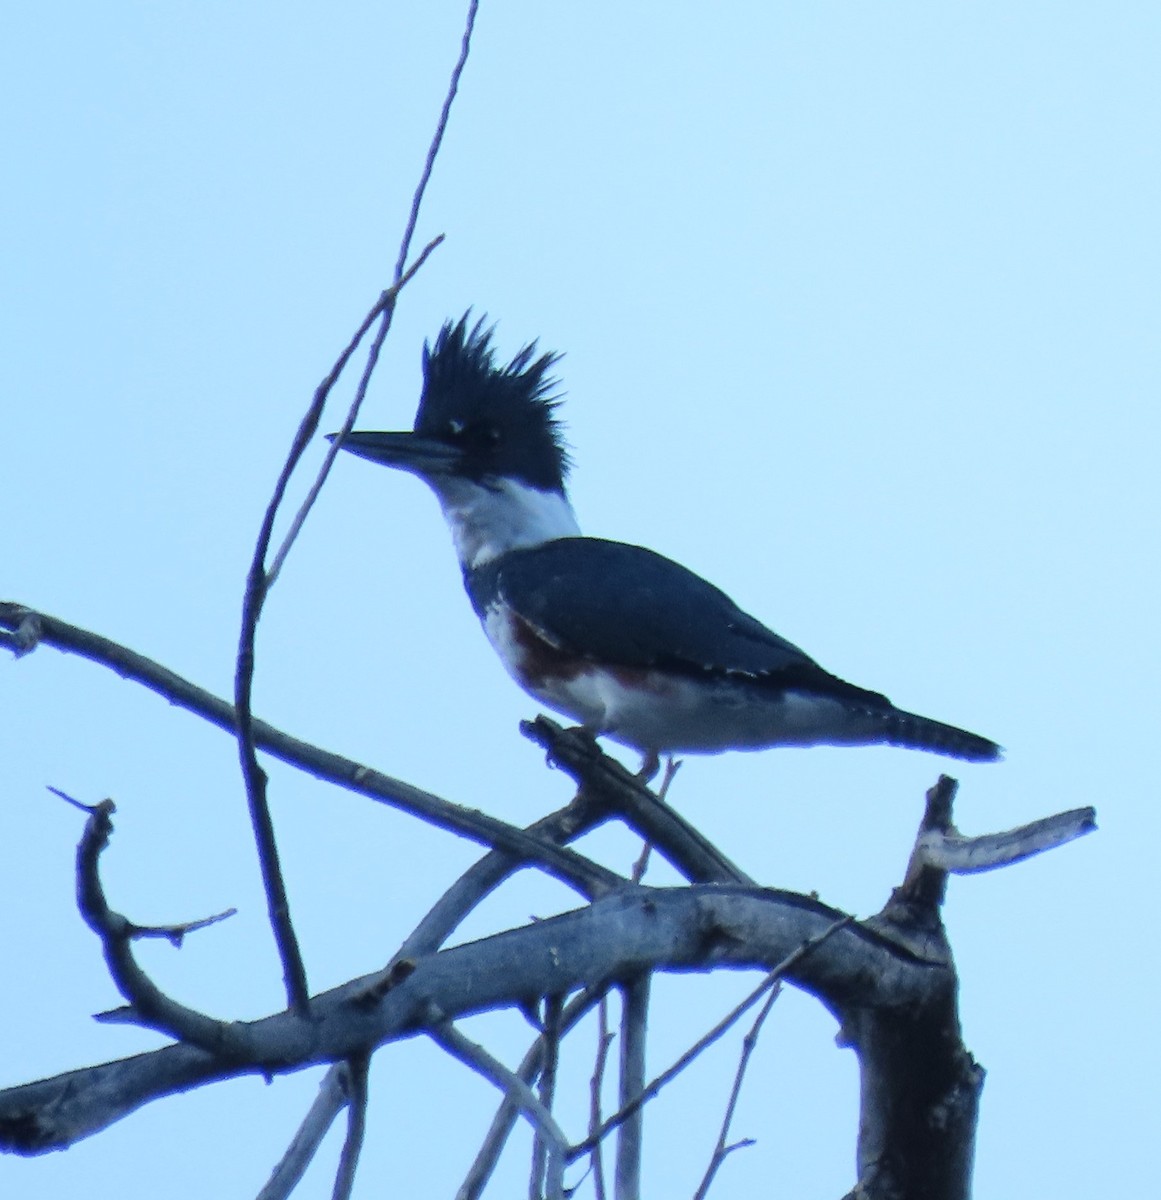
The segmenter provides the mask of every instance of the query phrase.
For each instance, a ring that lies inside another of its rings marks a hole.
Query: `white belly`
[[[494,608],[485,615],[484,630],[512,677],[540,702],[592,730],[645,753],[716,753],[731,749],[755,749],[778,745],[808,745],[857,738],[857,720],[847,707],[832,699],[761,687],[732,679],[697,678],[638,668],[607,668],[571,659],[541,639],[506,609]]]
[[[811,745],[852,735],[851,714],[839,702],[792,692],[784,693],[741,685],[727,680],[713,681],[649,672],[628,681],[615,672],[593,668],[569,680],[554,681],[534,692],[540,700],[597,732],[646,753],[718,753],[732,749],[758,749],[778,745]]]

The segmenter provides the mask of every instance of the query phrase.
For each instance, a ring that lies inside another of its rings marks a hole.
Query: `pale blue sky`
[[[960,767],[959,825],[976,833],[1095,802],[1101,833],[1022,867],[952,883],[946,914],[961,971],[965,1041],[989,1071],[979,1131],[979,1197],[1145,1195],[1156,1183],[1149,1147],[1157,1132],[1156,945],[1157,511],[1161,11],[1141,3],[582,5],[484,0],[473,53],[417,238],[448,237],[405,296],[362,425],[406,428],[414,411],[422,339],[471,304],[498,320],[502,353],[534,337],[558,351],[577,469],[571,494],[587,531],[650,545],[700,570],[834,671],[916,710],[996,737],[1009,751],[1001,766]],[[404,215],[459,41],[463,4],[78,5],[12,9],[0,53],[5,184],[0,191],[0,366],[7,500],[0,593],[118,639],[223,693],[229,686],[245,565],[273,479],[311,392],[389,275]],[[235,921],[147,957],[165,987],[221,1016],[256,1016],[279,1004],[280,989],[230,740],[101,669],[47,650],[0,666],[3,930],[0,1075],[10,1084],[158,1043],[88,1019],[118,1000],[72,901],[72,851],[81,823],[44,785],[120,806],[106,873],[113,901],[141,922],[189,919],[237,903]],[[566,800],[567,784],[515,730],[535,708],[505,677],[475,625],[435,503],[416,481],[346,460],[337,471],[273,595],[260,635],[256,709],[286,730],[518,823]],[[791,751],[688,761],[671,798],[751,874],[868,915],[899,881],[925,790],[947,762],[880,749]],[[377,967],[474,851],[377,807],[273,768],[272,799],[313,987]],[[166,1196],[254,1195],[315,1092],[313,1072],[267,1086],[249,1080],[156,1105],[61,1156],[0,1163],[3,1196]],[[731,1157],[714,1194],[837,1197],[853,1182],[856,1066],[817,1004],[787,995],[769,1024],[734,1128],[760,1145]],[[420,1042],[378,1058],[361,1194],[451,1195],[493,1110],[488,1087]],[[707,1159],[735,1060],[723,1055],[656,1105],[647,1152],[651,1196],[690,1195]],[[665,981],[649,1058],[659,1070],[750,985],[743,979]],[[524,883],[470,924],[472,936],[568,902],[560,891]],[[528,1037],[516,1022],[479,1025],[513,1053]],[[328,1196],[335,1144],[299,1194]],[[634,847],[608,839],[609,862],[625,867]],[[511,1196],[526,1163],[523,1148],[506,1165]]]

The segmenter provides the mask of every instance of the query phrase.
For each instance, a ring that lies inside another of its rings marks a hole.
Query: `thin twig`
[[[494,1084],[510,1098],[547,1143],[546,1192],[550,1200],[563,1200],[563,1173],[568,1140],[552,1115],[520,1075],[506,1067],[481,1045],[466,1037],[451,1022],[443,1021],[429,1028],[429,1035],[451,1055]]]
[[[107,799],[88,808],[89,815],[76,854],[77,903],[83,919],[101,941],[107,966],[114,981],[129,1006],[129,1011],[119,1010],[109,1019],[129,1020],[161,1031],[212,1053],[240,1053],[241,1040],[234,1027],[186,1007],[164,994],[140,967],[133,954],[132,943],[137,927],[108,905],[100,875],[100,859],[112,835],[115,804]],[[64,797],[80,808],[87,807],[69,797]]]
[[[543,1048],[539,1085],[539,1099],[546,1110],[551,1112],[553,1108],[559,1055],[563,998],[558,995],[546,997],[544,1007],[543,1034],[540,1040]],[[534,1133],[529,1186],[529,1200],[539,1200],[543,1194],[548,1148],[538,1128]]]
[[[353,1190],[355,1174],[365,1135],[369,1057],[366,1053],[350,1057],[346,1064],[346,1078],[348,1094],[348,1128],[336,1174],[331,1200],[350,1200]]]
[[[430,144],[423,171],[414,194],[410,213],[401,244],[395,268],[395,281],[400,280],[418,220],[421,203],[435,163],[447,126],[451,107],[457,94],[460,80],[468,59],[473,31],[478,10],[478,0],[470,0],[459,56],[452,73],[435,133]]]
[[[727,1140],[747,1068],[762,1028],[781,990],[781,981],[775,981],[753,1024],[743,1040],[741,1053],[716,1146],[704,1176],[692,1200],[705,1200],[712,1182],[725,1159],[736,1150],[754,1144],[754,1140],[747,1138],[728,1145]]]
[[[493,1172],[519,1114],[519,1108],[513,1099],[507,1096],[498,1109],[482,1144],[464,1180],[456,1194],[456,1200],[478,1200]],[[603,991],[587,988],[565,1005],[560,1022],[562,1034],[573,1028],[604,995]],[[533,1042],[517,1069],[518,1076],[530,1086],[535,1080],[540,1070],[544,1051],[544,1040],[541,1035]]]
[[[267,779],[257,760],[251,709],[257,626],[269,591],[318,491],[312,489],[294,522],[274,564],[273,574],[266,569],[275,520],[291,477],[316,429],[330,389],[368,327],[366,321],[343,358],[315,393],[299,426],[261,524],[245,587],[235,673],[235,701],[239,757],[271,924],[282,965],[289,1008],[303,1015],[309,1010],[309,994],[305,968],[292,921],[266,794]],[[471,0],[460,52],[413,199],[394,272],[393,284],[376,303],[378,325],[344,430],[351,428],[362,402],[390,327],[399,290],[439,241],[431,242],[411,272],[405,277],[406,262],[422,202],[447,125],[452,105],[469,52],[479,0]],[[319,488],[338,447],[333,447],[317,484]]]
[[[235,906],[208,917],[183,923],[161,926],[142,926],[134,924],[129,925],[129,936],[135,939],[145,939],[154,938],[167,940],[177,948],[181,947],[187,934],[212,926],[237,914]]]
[[[492,1175],[520,1114],[519,1105],[513,1097],[506,1095],[496,1111],[488,1130],[464,1179],[456,1193],[455,1200],[479,1200]],[[538,1038],[527,1051],[516,1072],[525,1082],[531,1084],[538,1075],[543,1053],[543,1042]]]
[[[287,1149],[273,1170],[271,1176],[255,1200],[287,1200],[304,1175],[335,1119],[347,1104],[349,1093],[345,1079],[346,1065],[338,1064],[329,1069],[320,1085],[319,1093]]]
[[[282,966],[288,1008],[302,1016],[309,1012],[309,992],[305,967],[290,916],[289,901],[280,864],[273,824],[266,796],[267,776],[258,763],[251,707],[256,629],[267,591],[264,563],[277,507],[297,457],[292,451],[265,516],[247,577],[235,674],[235,708],[238,753],[271,925]]]
[[[528,861],[498,848],[486,854],[469,868],[440,898],[400,947],[393,960],[416,957],[437,950],[475,907]],[[525,832],[548,843],[562,845],[575,840],[610,818],[611,813],[589,803],[583,794],[578,794],[568,805],[525,828]]]
[[[638,1097],[628,1103],[603,1122],[598,1130],[570,1148],[567,1159],[571,1162],[587,1153],[609,1133],[656,1095],[697,1057],[716,1041],[784,975],[834,934],[852,923],[854,918],[848,915],[836,920],[818,935],[808,940],[789,954],[765,976],[759,985],[720,1021],[664,1071],[646,1086]]]
[[[682,764],[682,760],[669,756],[666,760],[665,770],[661,784],[656,793],[656,797],[659,804],[665,804],[669,788]],[[652,845],[649,841],[645,840],[639,857],[634,864],[631,871],[630,878],[633,883],[640,883],[643,879],[647,869],[652,849]]]
[[[320,779],[368,797],[512,857],[505,871],[521,863],[535,863],[589,899],[624,886],[624,877],[536,833],[539,824],[526,831],[480,811],[451,802],[408,783],[295,738],[255,718],[253,725],[256,746],[265,752]],[[44,644],[82,656],[144,686],[166,699],[173,706],[183,708],[232,735],[235,730],[234,709],[229,703],[152,660],[106,638],[37,611]],[[12,602],[0,601],[0,626],[17,626],[32,610]]]
[[[208,917],[186,922],[161,926],[144,926],[133,923],[122,917],[117,917],[118,935],[133,939],[155,938],[168,940],[176,948],[180,948],[188,934],[209,927],[237,914],[237,909],[232,907]],[[103,805],[89,805],[48,784],[47,790],[91,817],[99,817],[104,811],[107,828],[104,835],[106,845],[112,829],[111,821],[106,820],[115,810],[112,800],[106,800]],[[90,865],[96,877],[91,881],[84,881],[84,894],[92,896],[90,903],[100,906],[104,903],[97,871],[98,864],[95,855]],[[110,919],[107,910],[99,919]],[[103,849],[103,845],[97,847],[97,855]],[[92,836],[101,837],[95,830]]]
[[[341,371],[376,319],[383,315],[388,306],[393,306],[399,293],[443,241],[445,236],[441,233],[431,240],[401,279],[381,294],[332,370],[316,390],[314,401],[300,428],[300,436],[304,430],[307,441],[317,430],[323,406]],[[342,446],[342,440],[353,426],[366,393],[366,383],[362,382],[344,421],[341,432],[329,443],[316,477],[295,514],[278,549],[272,557],[267,573],[267,591],[271,587],[281,571],[287,557],[319,495]],[[377,340],[380,346],[387,329],[381,328]],[[369,381],[369,374],[364,370],[364,378]],[[377,362],[377,348],[374,353]]]
[[[651,842],[643,841],[642,848],[638,857],[633,864],[630,873],[630,880],[634,883],[640,883],[645,875],[651,855],[652,847]]]
[[[98,811],[99,806],[95,805],[90,805],[75,798],[57,787],[50,785],[46,785],[46,789],[70,805],[90,816]],[[106,803],[112,803],[110,800]]]
[[[382,293],[341,358],[317,390],[308,418],[314,415],[307,438],[314,436],[325,401],[349,358],[376,319],[382,318],[354,399],[339,432],[328,449],[316,478],[289,527],[282,544],[272,559],[267,578],[269,587],[280,572],[288,554],[318,496],[346,436],[352,428],[364,401],[368,384],[391,324],[397,297],[445,237],[442,233],[430,240],[410,267],[406,265],[424,197],[448,123],[451,110],[468,57],[478,8],[478,0],[471,0],[461,41],[460,53],[453,70],[421,174],[413,195],[406,226],[400,244],[391,286]]]
[[[592,1136],[601,1127],[602,1099],[603,1085],[609,1050],[615,1036],[609,1029],[608,1002],[607,994],[602,994],[598,1007],[598,1042],[593,1074],[590,1081],[590,1109],[588,1133]],[[598,1139],[592,1148],[590,1160],[593,1173],[595,1200],[606,1200],[606,1186],[604,1174],[602,1145]]]
[[[376,320],[383,319],[371,351],[368,364],[336,445],[329,448],[317,477],[295,516],[281,545],[271,561],[266,577],[267,591],[277,577],[294,542],[322,487],[341,446],[342,436],[351,429],[365,396],[367,383],[390,325],[396,301],[400,293],[446,236],[440,234],[431,239],[411,266],[406,265],[423,200],[448,123],[451,110],[468,57],[479,1],[471,0],[458,59],[453,70],[437,123],[412,200],[393,273],[392,283],[379,297],[330,371],[317,388],[310,407],[302,422],[276,496],[275,509],[280,506],[282,492],[306,444],[315,433],[326,400],[353,354]]]

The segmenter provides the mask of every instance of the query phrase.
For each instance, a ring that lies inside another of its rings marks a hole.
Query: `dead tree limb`
[[[427,1029],[424,1016],[434,1004],[446,1020],[501,1007],[519,1007],[528,996],[571,993],[596,981],[631,977],[646,970],[681,971],[741,967],[768,969],[844,915],[814,900],[791,893],[716,885],[685,888],[628,888],[575,911],[427,956],[396,986],[384,991],[380,971],[313,997],[309,1023],[286,1011],[254,1022],[231,1022],[229,1058],[183,1044],[0,1091],[0,1148],[26,1154],[61,1148],[95,1133],[153,1099],[230,1076],[251,1073],[271,1075],[341,1060]],[[839,997],[855,993],[880,1006],[902,996],[913,1002],[934,985],[931,968],[874,931],[852,925],[834,935],[789,976],[809,991]]]
[[[1003,834],[964,840],[950,822],[956,782],[944,775],[927,794],[927,805],[904,881],[878,915],[865,923],[930,967],[929,986],[921,996],[879,1004],[860,997],[821,996],[842,1023],[842,1040],[856,1051],[860,1066],[861,1094],[857,1184],[846,1200],[969,1200],[979,1099],[985,1074],[963,1044],[957,1005],[958,982],[952,955],[940,915],[950,863],[971,870],[1013,862],[1081,835],[1096,827],[1093,809],[1062,814]]]
[[[506,851],[518,861],[541,862],[549,872],[587,896],[618,888],[624,879],[608,869],[479,810],[458,805],[408,783],[295,738],[255,718],[253,726],[257,748],[313,776],[391,806],[475,842]],[[232,735],[236,726],[233,706],[160,664],[112,640],[14,602],[0,601],[0,628],[19,635],[20,652],[26,654],[42,643],[86,658],[152,690],[174,706],[185,709]]]
[[[348,1058],[426,1029],[424,1015],[435,1005],[445,1020],[498,1007],[523,1005],[526,996],[568,994],[598,981],[630,978],[645,971],[681,971],[747,967],[768,970],[845,915],[809,897],[736,885],[699,885],[677,888],[627,887],[578,910],[421,958],[397,985],[385,989],[380,971],[314,997],[309,1024],[288,1011],[253,1022],[231,1022],[229,1057],[184,1044],[0,1091],[0,1148],[26,1154],[64,1147],[104,1128],[149,1101],[234,1074],[275,1074]],[[860,1183],[865,1195],[935,1198],[966,1195],[947,1186],[948,1178],[966,1179],[980,1074],[961,1043],[955,1006],[955,976],[949,953],[935,953],[938,909],[897,894],[875,920],[844,926],[789,971],[786,978],[821,999],[839,1017],[847,1041],[859,1055],[863,1081],[863,1123],[860,1130]]]

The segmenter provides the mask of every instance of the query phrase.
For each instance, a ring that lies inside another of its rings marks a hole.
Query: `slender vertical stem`
[[[590,1084],[590,1115],[588,1132],[591,1137],[597,1134],[602,1124],[602,1095],[604,1078],[609,1049],[615,1036],[610,1032],[608,1012],[609,1007],[607,994],[602,994],[598,1007],[598,1043],[596,1060]],[[595,1200],[607,1200],[607,1196],[602,1147],[599,1139],[594,1142],[590,1157],[593,1174]]]
[[[642,975],[622,988],[622,1033],[620,1063],[620,1104],[623,1108],[639,1098],[645,1089],[645,1048],[650,987],[650,975]],[[643,1107],[637,1107],[619,1126],[616,1147],[614,1200],[641,1200],[641,1169],[643,1130]]]
[[[345,1065],[348,1096],[348,1129],[337,1170],[331,1200],[349,1200],[353,1192],[355,1174],[364,1139],[368,1093],[369,1055],[363,1054],[350,1058]]]
[[[452,73],[435,133],[431,142],[421,177],[415,191],[407,225],[401,242],[393,279],[397,284],[402,277],[417,223],[422,200],[434,166],[448,122],[449,116],[470,51],[471,40],[478,11],[478,0],[470,0],[459,56]]]
[[[281,960],[289,1007],[302,1015],[309,1011],[309,993],[305,968],[293,926],[266,793],[266,776],[257,762],[251,705],[255,659],[256,630],[268,593],[318,491],[336,451],[332,450],[315,486],[296,517],[289,534],[268,570],[267,563],[276,517],[292,475],[314,433],[331,388],[375,319],[380,321],[343,433],[353,424],[392,321],[398,290],[418,265],[405,275],[407,258],[418,220],[421,205],[448,123],[451,109],[468,56],[479,0],[470,1],[461,47],[412,203],[393,274],[393,285],[383,294],[336,365],[317,390],[298,430],[262,522],[247,579],[235,671],[235,698],[239,755],[273,933]],[[420,263],[438,242],[439,238],[424,250]]]
[[[558,995],[545,998],[542,1042],[543,1056],[539,1086],[539,1097],[546,1110],[551,1112],[554,1103],[563,1005],[563,998]],[[538,1127],[534,1134],[529,1185],[529,1200],[539,1200],[543,1193],[548,1147]]]

